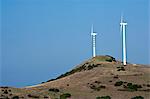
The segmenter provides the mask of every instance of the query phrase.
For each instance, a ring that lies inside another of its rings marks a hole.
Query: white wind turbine
[[[92,42],[92,56],[95,57],[96,55],[96,37],[97,33],[95,32],[94,31],[93,25],[92,24],[91,30]]]
[[[125,66],[127,63],[127,56],[126,53],[127,55],[126,50],[126,29],[127,23],[124,21],[122,15],[121,17],[120,30],[120,31],[122,35],[122,57],[123,65]]]

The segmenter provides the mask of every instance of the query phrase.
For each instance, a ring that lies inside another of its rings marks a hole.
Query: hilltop
[[[71,97],[71,99],[150,99],[150,67],[146,65],[134,64],[128,64],[124,67],[121,62],[112,57],[107,55],[108,56],[97,56],[86,61],[80,64],[74,68],[72,70],[65,73],[54,79],[49,80],[40,84],[33,86],[28,86],[23,88],[1,87],[0,95],[1,99],[6,99],[19,96],[18,97],[20,98],[12,98],[14,99],[18,99],[22,98],[29,99],[33,99],[37,98],[42,99],[61,99],[67,99],[64,97]]]

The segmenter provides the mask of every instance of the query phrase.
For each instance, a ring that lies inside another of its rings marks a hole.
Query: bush
[[[132,98],[130,99],[143,99],[145,98],[141,96],[137,96]]]
[[[61,95],[60,94],[60,99],[64,99],[72,97],[71,96],[71,94],[69,93],[65,93]]]
[[[98,81],[93,82],[99,84],[102,82]]]
[[[48,82],[53,81],[57,79],[51,79],[47,81],[45,82]],[[44,81],[43,83],[45,83]]]
[[[147,84],[147,87],[150,87],[150,84]]]
[[[12,93],[10,93],[9,96],[12,96]]]
[[[10,88],[8,91],[11,92]]]
[[[128,83],[126,81],[123,83]]]
[[[131,86],[127,87],[128,91],[137,91],[137,87],[135,86]]]
[[[45,82],[47,82],[53,81],[67,76],[68,76],[77,72],[79,72],[83,70],[86,70],[86,68],[85,64],[81,66],[70,71],[63,74],[62,74],[56,78],[55,79],[51,79]],[[90,66],[89,68],[91,68]]]
[[[19,99],[19,96],[15,96],[13,97],[11,98],[13,99]]]
[[[139,89],[137,88],[142,88],[142,86],[140,85],[129,83],[128,83],[126,87],[128,90],[129,91],[137,91]]]
[[[110,58],[106,59],[106,61],[110,62],[114,61]]]
[[[4,94],[8,94],[8,91],[6,90],[4,90]]]
[[[90,87],[90,88],[96,91],[100,91],[101,89],[105,89],[106,87],[102,85],[98,86],[93,85],[91,86]]]
[[[118,75],[117,75],[112,78],[118,79],[119,78]]]
[[[95,98],[97,99],[111,99],[111,97],[109,96],[103,96],[99,97],[99,96]]]
[[[55,92],[59,92],[59,89],[55,88],[50,88],[49,91]]]
[[[98,87],[105,89],[106,87],[102,85]]]
[[[121,86],[123,83],[123,81],[119,81],[115,83],[115,86]]]
[[[97,87],[96,86],[92,84],[91,86],[90,84],[90,88],[94,90],[97,90]]]
[[[39,96],[29,94],[28,97],[33,98],[39,98]]]
[[[100,99],[99,95],[97,98],[96,96],[96,99]]]
[[[90,70],[94,68],[94,65],[89,65],[88,68],[88,70]]]
[[[44,98],[48,98],[48,96],[44,96]]]
[[[108,81],[111,82],[112,82],[112,80]]]
[[[128,83],[127,86],[132,86],[132,83]]]
[[[57,79],[59,79],[67,76],[73,74],[77,72],[79,72],[86,69],[86,67],[87,66],[83,65],[82,66],[74,69],[68,72],[66,72],[66,73],[61,75],[56,78]]]
[[[109,55],[106,55],[105,60],[105,61],[110,62],[114,62],[112,61],[116,62],[115,58]]]
[[[93,64],[88,66],[88,70],[90,70],[96,67],[98,67],[98,65]]]
[[[121,67],[116,67],[119,69],[116,71],[125,71],[125,69],[122,65]]]
[[[3,88],[6,89],[10,87],[6,86],[1,86],[0,88]]]

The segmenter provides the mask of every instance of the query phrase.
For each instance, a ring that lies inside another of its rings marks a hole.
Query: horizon
[[[84,1],[76,0],[63,0],[58,2],[58,0],[54,1],[44,0],[3,0],[0,3],[1,6],[0,10],[2,15],[0,19],[1,25],[1,38],[0,43],[1,49],[0,66],[1,70],[0,77],[0,85],[7,86],[21,87],[40,83],[56,77],[63,73],[68,71],[78,64],[92,57],[92,48],[91,29],[91,25],[94,24],[94,31],[97,32],[97,55],[108,55],[112,56],[118,60],[122,60],[122,40],[120,32],[120,21],[121,13],[124,12],[124,18],[128,24],[126,33],[127,37],[127,62],[131,63],[140,64],[150,65],[150,58],[149,39],[150,35],[149,26],[149,0],[125,0],[117,0],[113,1],[109,0],[82,0]]]

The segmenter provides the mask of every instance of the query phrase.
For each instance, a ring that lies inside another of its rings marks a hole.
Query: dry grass
[[[145,85],[150,84],[150,70],[149,66],[140,65],[130,64],[124,67],[125,71],[116,71],[119,69],[116,67],[122,67],[121,62],[114,60],[114,58],[107,56],[99,56],[94,58],[93,58],[77,66],[75,69],[80,67],[84,65],[87,67],[92,64],[96,65],[98,65],[93,68],[89,70],[87,69],[86,69],[72,73],[73,74],[68,75],[56,80],[33,86],[28,86],[24,88],[19,89],[11,88],[9,89],[12,89],[12,94],[26,97],[29,93],[40,97],[40,99],[45,99],[42,97],[46,96],[51,97],[51,99],[58,97],[58,99],[60,95],[64,93],[69,93],[72,95],[72,99],[96,99],[97,96],[111,96],[112,99],[131,99],[131,97],[138,96],[142,96],[146,99],[150,99],[150,92],[148,91],[143,91],[149,89],[150,89],[150,87],[149,87]],[[118,90],[123,89],[123,86],[114,86],[114,84],[118,81],[122,81],[127,83],[131,83],[138,84],[142,86],[142,90],[134,91],[135,92],[125,91],[120,91]],[[97,86],[98,86],[102,85],[106,87],[99,90],[95,90],[91,89],[90,84]],[[49,92],[50,87],[51,88],[57,88],[61,91],[59,92]],[[4,94],[1,91],[0,94]]]

